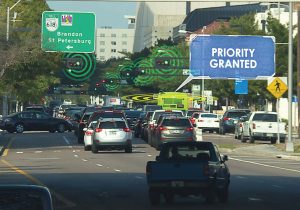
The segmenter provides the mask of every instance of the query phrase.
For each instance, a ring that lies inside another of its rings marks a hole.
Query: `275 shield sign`
[[[274,75],[275,73],[275,38],[270,36],[248,36],[214,35],[198,35],[191,41],[190,50],[190,67],[192,76],[201,76],[213,79],[265,79]]]

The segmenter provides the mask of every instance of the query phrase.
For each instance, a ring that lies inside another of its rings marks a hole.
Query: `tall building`
[[[158,39],[167,39],[173,35],[173,28],[178,25],[182,23],[186,16],[192,11],[198,8],[207,8],[225,6],[239,4],[246,4],[242,2],[237,3],[219,2],[210,1],[212,2],[192,2],[186,1],[188,2],[141,2],[137,4],[136,23],[135,37],[133,49],[134,52],[138,52],[147,47],[154,46]]]
[[[133,48],[135,25],[135,17],[133,16],[125,16],[126,19],[128,19],[128,28],[126,29],[115,29],[111,27],[106,27],[98,28],[96,32],[96,50],[97,60],[101,61],[105,61],[112,58],[117,58],[124,57],[124,54],[120,53],[122,52],[133,52]]]

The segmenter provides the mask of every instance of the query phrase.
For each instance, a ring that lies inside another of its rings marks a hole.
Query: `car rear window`
[[[192,111],[187,111],[187,114],[185,114],[189,117],[193,115],[193,113],[198,112],[200,111],[194,110]]]
[[[226,117],[231,118],[239,118],[246,115],[248,114],[245,112],[228,112]]]
[[[101,118],[124,118],[124,114],[121,112],[100,112],[102,113],[97,113],[93,115],[91,121],[96,121]]]
[[[127,118],[138,118],[140,116],[141,112],[139,111],[125,111],[125,114]]]
[[[153,120],[158,120],[161,115],[166,116],[178,116],[176,117],[181,116],[183,116],[182,112],[155,112],[153,118]]]
[[[217,118],[217,115],[213,114],[201,114],[201,117],[206,118]]]
[[[272,122],[277,122],[277,115],[275,114],[263,114],[265,113],[259,114],[258,113],[253,116],[253,121],[257,121]]]
[[[99,127],[99,128],[106,129],[121,129],[126,128],[126,125],[124,121],[108,121],[106,122],[100,122]]]
[[[191,124],[189,120],[187,119],[164,119],[162,123],[163,126],[167,126],[182,127],[187,127],[191,126]]]

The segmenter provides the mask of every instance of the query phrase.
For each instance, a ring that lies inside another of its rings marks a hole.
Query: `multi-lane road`
[[[55,209],[94,210],[98,209],[109,210],[172,209],[223,209],[242,210],[246,209],[265,210],[299,210],[300,180],[300,162],[289,160],[278,159],[271,157],[236,153],[230,156],[228,163],[231,173],[230,198],[227,204],[216,203],[211,205],[205,203],[201,197],[176,198],[174,204],[170,205],[163,204],[154,207],[150,205],[147,194],[147,186],[145,174],[145,166],[147,161],[154,160],[158,152],[140,139],[135,139],[133,153],[129,154],[119,151],[110,151],[94,154],[83,150],[83,146],[76,143],[76,139],[73,133],[42,133],[34,132],[21,134],[5,134],[0,137],[1,144],[5,144],[7,148],[2,155],[0,163],[0,184],[35,184],[47,186],[51,191],[53,197]],[[233,136],[227,135],[223,137],[216,134],[204,134],[204,140],[209,139],[218,143],[223,142],[233,142]]]

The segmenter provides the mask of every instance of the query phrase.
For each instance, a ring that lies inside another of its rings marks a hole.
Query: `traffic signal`
[[[156,69],[167,69],[174,68],[171,65],[171,59],[173,58],[169,57],[156,57],[155,59],[155,63],[154,65]]]
[[[80,58],[76,58],[77,57],[73,58],[65,58],[65,61],[63,62],[66,66],[66,68],[70,69],[79,70],[83,68],[83,60]]]

